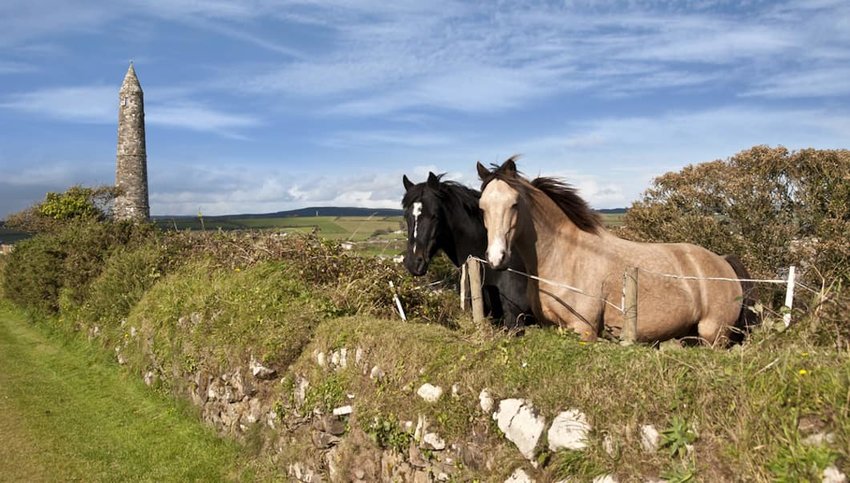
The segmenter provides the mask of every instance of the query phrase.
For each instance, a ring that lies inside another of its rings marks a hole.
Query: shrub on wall
[[[636,240],[655,242],[688,242],[698,244],[717,252],[737,254],[753,274],[760,277],[775,278],[778,270],[793,264],[799,268],[804,279],[815,282],[838,279],[850,280],[847,264],[850,256],[850,190],[850,150],[810,150],[790,151],[783,147],[755,146],[728,159],[688,166],[678,172],[667,173],[655,179],[641,201],[634,203],[625,216],[623,235]]]
[[[80,304],[85,300],[89,283],[99,275],[111,253],[118,247],[137,244],[152,235],[152,227],[148,225],[136,225],[125,223],[87,221],[64,225],[62,229],[41,234],[17,244],[15,250],[9,255],[3,274],[6,296],[22,307],[51,314],[58,313],[61,303],[73,305]]]

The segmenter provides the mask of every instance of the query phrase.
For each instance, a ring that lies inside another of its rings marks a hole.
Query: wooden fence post
[[[467,261],[471,300],[473,319],[476,323],[484,320],[484,312],[482,294],[482,280],[480,267],[481,267],[480,263],[474,259],[470,259]]]
[[[791,320],[791,311],[793,307],[793,301],[795,286],[795,266],[791,265],[789,268],[787,283],[785,302],[785,308],[786,312],[783,316],[783,321],[786,328],[790,326]]]
[[[638,269],[635,267],[628,267],[624,274],[623,299],[624,324],[622,329],[620,338],[623,345],[631,345],[636,341],[637,335],[637,327],[638,305],[637,299],[638,291]]]
[[[462,311],[465,311],[466,309],[468,278],[467,262],[461,266],[460,291],[460,307]]]

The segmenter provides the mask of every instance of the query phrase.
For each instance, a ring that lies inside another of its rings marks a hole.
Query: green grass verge
[[[217,438],[211,429],[204,427],[184,405],[150,392],[135,376],[129,376],[114,365],[104,360],[102,353],[83,341],[47,335],[42,329],[27,322],[20,313],[3,304],[0,308],[0,437],[0,479],[8,481],[215,481],[250,477],[236,473],[239,451],[235,444]]]

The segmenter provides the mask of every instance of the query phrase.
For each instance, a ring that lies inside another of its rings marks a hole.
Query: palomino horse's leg
[[[714,347],[726,347],[730,341],[730,326],[712,319],[703,319],[698,324],[698,334],[702,343]]]

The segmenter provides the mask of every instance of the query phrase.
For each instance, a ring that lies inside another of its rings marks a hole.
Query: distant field
[[[227,230],[240,229],[273,230],[300,233],[308,233],[316,230],[319,235],[328,239],[343,241],[363,241],[375,237],[395,239],[404,235],[392,235],[403,228],[403,218],[395,216],[385,217],[377,217],[353,216],[347,217],[320,216],[316,217],[247,218],[210,218],[206,219],[194,218],[160,219],[155,222],[164,229],[172,228],[197,230],[204,229],[209,230],[222,229]]]
[[[603,222],[606,227],[619,227],[623,225],[623,219],[626,213],[600,213]]]
[[[12,244],[24,239],[31,237],[29,234],[17,231],[3,227],[0,227],[0,244]]]

